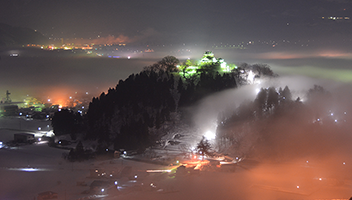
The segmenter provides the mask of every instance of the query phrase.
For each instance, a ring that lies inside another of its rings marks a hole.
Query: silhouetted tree
[[[211,146],[208,140],[203,136],[203,137],[199,143],[197,145],[197,151],[200,155],[205,156],[203,155],[210,156],[212,155],[211,149]]]
[[[54,116],[52,120],[52,125],[55,135],[59,135],[70,134],[71,138],[74,139],[76,138],[76,133],[80,131],[83,125],[82,124],[82,118],[80,114],[76,112],[76,114],[71,111],[67,109],[62,109],[61,111],[55,112]]]
[[[163,58],[162,59],[162,60],[158,62],[144,68],[144,71],[150,71],[161,72],[159,71],[168,72],[177,72],[178,70],[176,66],[179,64],[179,60],[176,57],[172,56],[167,56]]]
[[[292,99],[292,95],[290,89],[289,90],[288,86],[285,86],[284,90],[281,92],[282,101],[291,101]]]

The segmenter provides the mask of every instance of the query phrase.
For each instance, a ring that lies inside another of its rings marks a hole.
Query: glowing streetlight
[[[204,134],[204,137],[208,140],[216,139],[215,138],[216,136],[214,132],[208,131]]]

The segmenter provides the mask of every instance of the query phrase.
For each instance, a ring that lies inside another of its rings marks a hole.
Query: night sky
[[[0,4],[0,22],[16,26],[28,27],[37,30],[48,37],[59,38],[92,38],[112,36],[117,37],[122,35],[127,38],[129,42],[182,43],[232,42],[245,40],[312,39],[324,39],[328,38],[334,41],[349,38],[352,34],[351,20],[326,20],[330,16],[351,17],[352,1],[346,0],[252,0],[245,1],[241,0],[201,0],[180,0],[176,1],[162,0],[131,0],[127,1],[115,0],[62,0],[58,1],[46,0],[3,0]]]

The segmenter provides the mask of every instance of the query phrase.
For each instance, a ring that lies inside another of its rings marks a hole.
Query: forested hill
[[[223,72],[213,69],[219,69],[219,62],[207,63],[205,67],[201,67],[191,73],[187,74],[183,72],[187,63],[180,64],[178,60],[172,56],[167,56],[160,61],[150,66],[145,67],[140,73],[131,75],[125,80],[120,80],[115,88],[110,88],[107,93],[103,93],[98,97],[93,98],[88,110],[87,114],[83,117],[84,121],[69,111],[55,113],[52,123],[55,135],[70,134],[73,139],[76,133],[81,132],[85,132],[85,139],[98,141],[97,151],[105,151],[105,149],[113,145],[116,150],[120,149],[135,150],[142,152],[148,147],[155,145],[158,140],[170,131],[173,132],[172,127],[176,126],[176,120],[180,123],[188,123],[188,118],[187,108],[195,104],[203,98],[213,93],[227,89],[234,88],[244,84],[249,84],[254,81],[254,77],[275,76],[267,65],[244,65],[227,72]],[[71,116],[71,123],[65,122]],[[255,76],[248,75],[255,73]]]
[[[108,90],[107,94],[103,93],[98,97],[93,99],[90,104],[87,116],[88,120],[88,126],[87,139],[97,139],[103,144],[108,145],[113,143],[116,149],[143,149],[151,145],[155,144],[155,141],[160,135],[158,131],[163,123],[171,120],[170,115],[185,106],[190,105],[208,94],[237,86],[234,74],[230,74],[209,73],[203,72],[191,79],[185,79],[177,72],[176,65],[177,61],[173,63],[164,62],[164,60],[151,67],[148,67],[138,74],[132,74],[125,80],[120,80],[116,87]],[[175,57],[168,57],[169,60]]]
[[[17,27],[11,26],[6,24],[0,23],[0,46],[24,45],[29,44],[48,44],[49,40],[40,33],[34,30],[29,28]]]

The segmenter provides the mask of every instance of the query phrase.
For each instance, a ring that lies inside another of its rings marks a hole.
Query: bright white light
[[[168,172],[168,173],[172,171],[170,170],[146,170],[147,173],[159,173]]]
[[[261,91],[260,90],[258,87],[255,91],[256,95],[257,94]]]
[[[38,127],[39,132],[41,129],[41,127]]]
[[[299,189],[299,186],[297,186],[297,189]]]
[[[105,190],[106,189],[101,189],[101,192],[104,192]]]
[[[208,140],[216,139],[215,138],[216,136],[214,132],[208,131],[204,134],[204,137]]]
[[[117,183],[119,182],[115,181],[115,185],[119,184]]]
[[[44,171],[49,171],[48,169],[40,168],[8,168],[8,170],[15,171],[20,171],[29,172]]]
[[[129,56],[126,58],[130,59],[132,57]]]
[[[55,134],[54,135],[53,130],[51,130],[45,134],[47,135],[45,136],[49,137],[53,137]]]

